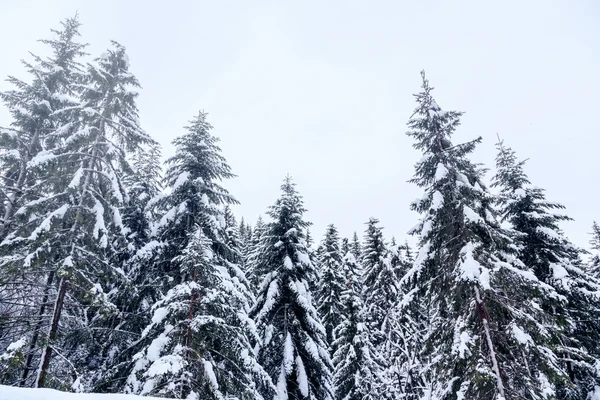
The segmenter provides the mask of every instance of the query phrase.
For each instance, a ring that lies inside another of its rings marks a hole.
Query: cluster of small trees
[[[443,111],[432,98],[432,88],[423,73],[423,89],[416,97],[417,107],[407,126],[415,148],[423,153],[411,182],[424,189],[424,196],[410,206],[423,217],[411,233],[419,238],[417,252],[393,239],[387,242],[377,219],[368,220],[363,238],[341,239],[335,225],[329,225],[321,242],[313,250],[302,198],[289,176],[284,181],[279,199],[268,209],[268,221],[237,222],[229,206],[238,202],[223,186],[223,181],[234,176],[220,150],[205,113],[200,112],[174,141],[175,155],[161,165],[159,145],[141,129],[136,106],[138,82],[132,74],[124,47],[115,42],[103,55],[86,63],[85,45],[79,42],[78,18],[70,18],[45,42],[52,54],[24,64],[31,76],[29,83],[10,77],[14,89],[0,94],[13,119],[9,126],[0,129],[1,212],[0,231],[0,383],[75,391],[129,393],[183,399],[432,399],[600,399],[600,227],[594,223],[590,265],[560,230],[562,205],[546,200],[544,191],[531,184],[514,152],[500,141],[491,192],[483,182],[485,169],[468,158],[481,139],[453,145],[452,134],[460,125],[461,112]]]

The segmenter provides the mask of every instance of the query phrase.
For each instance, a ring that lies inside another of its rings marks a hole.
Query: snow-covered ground
[[[62,392],[50,389],[36,389],[5,386],[0,385],[0,400],[141,400],[160,400],[155,398],[154,398],[120,394],[83,394]]]

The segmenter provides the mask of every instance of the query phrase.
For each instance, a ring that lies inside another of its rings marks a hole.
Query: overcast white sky
[[[78,10],[83,25],[82,33],[92,55],[99,55],[113,38],[127,47],[133,71],[143,86],[139,102],[143,127],[164,146],[164,155],[172,154],[171,140],[183,132],[182,126],[201,109],[207,110],[226,157],[238,178],[225,184],[242,203],[237,211],[252,221],[276,200],[284,174],[292,174],[307,205],[316,236],[321,237],[326,224],[334,222],[345,236],[362,229],[369,216],[379,217],[388,237],[403,238],[418,219],[408,204],[422,192],[406,181],[412,177],[414,163],[421,157],[405,134],[406,123],[415,106],[412,94],[419,90],[421,69],[426,69],[441,108],[466,111],[455,142],[482,136],[484,140],[473,158],[494,167],[496,132],[524,158],[530,158],[527,170],[533,183],[547,190],[548,199],[564,203],[574,220],[563,227],[575,243],[587,247],[592,219],[600,220],[600,135],[597,118],[600,87],[600,4],[596,1],[496,1],[150,1],[0,0],[0,78],[10,74],[25,77],[18,60],[28,57],[28,51],[43,53],[43,46],[35,40],[49,37],[49,29]],[[0,125],[8,125],[8,114],[0,107]]]

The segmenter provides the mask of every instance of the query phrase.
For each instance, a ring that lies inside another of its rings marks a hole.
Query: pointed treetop
[[[515,151],[508,147],[504,146],[504,142],[500,138],[496,145],[498,152],[496,159],[497,174],[492,179],[492,187],[501,187],[503,191],[508,191],[513,192],[531,183],[524,171],[523,167],[527,160],[518,161]]]
[[[595,221],[593,222],[592,231],[592,238],[590,241],[593,250],[600,251],[600,225]]]

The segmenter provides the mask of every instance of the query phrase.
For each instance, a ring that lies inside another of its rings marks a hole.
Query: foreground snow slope
[[[135,395],[113,394],[83,394],[62,392],[50,389],[36,389],[5,386],[0,385],[0,400],[141,400],[159,400],[155,398],[134,396]]]

